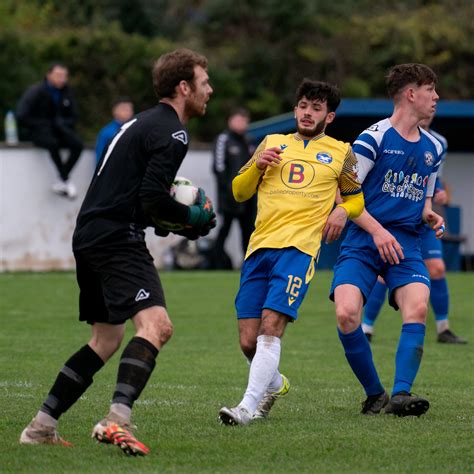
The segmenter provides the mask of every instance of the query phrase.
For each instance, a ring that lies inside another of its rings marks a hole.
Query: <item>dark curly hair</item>
[[[327,106],[328,112],[335,112],[341,101],[338,88],[334,85],[325,82],[312,80],[312,79],[305,78],[298,87],[296,91],[296,104],[304,97],[310,101],[317,100],[323,102],[327,102]]]

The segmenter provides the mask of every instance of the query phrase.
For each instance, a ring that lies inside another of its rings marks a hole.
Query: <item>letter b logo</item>
[[[287,187],[293,189],[301,189],[307,187],[313,180],[315,175],[315,171],[311,163],[300,160],[293,160],[285,163],[281,171],[281,179],[283,184]]]
[[[303,182],[304,180],[304,166],[300,164],[292,163],[290,164],[289,179],[290,180],[288,180],[290,184],[299,184]]]

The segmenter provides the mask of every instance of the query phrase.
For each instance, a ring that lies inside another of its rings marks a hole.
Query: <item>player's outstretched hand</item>
[[[331,243],[339,238],[342,232],[347,221],[347,213],[344,208],[340,207],[336,207],[331,213],[328,218],[323,231],[323,241],[324,239],[327,245]]]
[[[437,233],[435,234],[438,239],[442,237],[445,231],[445,222],[443,217],[431,210],[425,210],[423,213],[423,221],[427,223],[433,230]]]
[[[264,170],[268,166],[277,166],[281,161],[280,154],[284,151],[277,147],[271,147],[273,148],[266,149],[259,153],[256,161],[256,165],[260,170]]]
[[[384,263],[399,264],[404,258],[403,250],[401,246],[394,236],[384,228],[381,228],[372,235],[375,244]]]

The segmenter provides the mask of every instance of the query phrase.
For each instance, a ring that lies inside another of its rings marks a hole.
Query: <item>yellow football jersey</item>
[[[258,209],[254,232],[251,237],[245,259],[256,250],[263,248],[281,248],[294,247],[307,254],[316,257],[319,250],[323,227],[334,205],[337,188],[341,188],[341,196],[361,193],[361,187],[357,179],[357,162],[352,152],[350,144],[336,140],[322,133],[310,140],[303,140],[298,133],[286,135],[268,135],[261,143],[250,160],[240,171],[233,183],[234,194],[246,200],[258,191]],[[280,155],[281,163],[276,166],[267,166],[265,170],[259,170],[254,162],[263,150],[278,146],[283,151]]]

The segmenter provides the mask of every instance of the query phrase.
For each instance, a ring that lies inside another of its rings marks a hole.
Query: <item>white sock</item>
[[[283,380],[278,368],[277,369],[269,385],[267,390],[270,392],[277,392],[281,388],[283,384]],[[252,361],[253,360],[247,357],[246,357],[247,362],[250,368]]]
[[[365,323],[362,323],[362,329],[365,335],[366,334],[373,334],[374,329],[372,325],[369,325]]]
[[[132,409],[127,405],[120,403],[112,403],[110,407],[110,414],[114,414],[125,421],[126,422],[130,422]]]
[[[275,392],[279,391],[283,384],[283,380],[281,374],[278,369],[277,369],[274,374],[272,379],[269,385],[267,390],[270,392]]]
[[[58,420],[54,418],[50,415],[44,412],[40,411],[39,410],[35,418],[35,421],[43,425],[54,428],[55,429],[57,425],[58,421]]]
[[[437,320],[436,323],[437,333],[439,334],[443,332],[448,329],[449,329],[449,321],[448,319],[445,319],[441,320]]]
[[[272,336],[261,335],[257,339],[257,349],[250,368],[249,379],[248,385],[245,393],[240,405],[247,409],[249,413],[253,414],[264,395],[278,368],[279,364],[281,348],[280,338]]]
[[[271,381],[268,386],[267,390],[270,392],[278,392],[283,384],[283,380],[281,376],[280,371],[281,370],[277,369],[276,370]],[[251,364],[252,366],[252,361],[249,357],[245,356],[245,359],[250,368]]]

